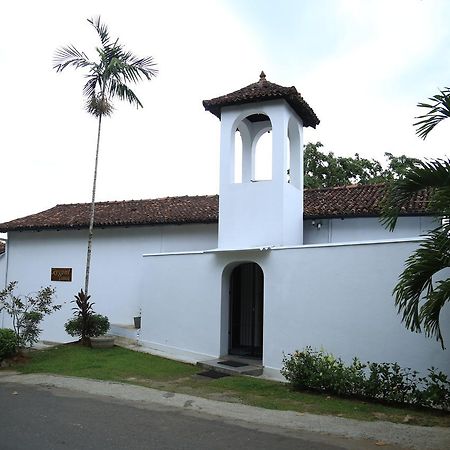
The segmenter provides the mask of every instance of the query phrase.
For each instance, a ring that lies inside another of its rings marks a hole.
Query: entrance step
[[[210,370],[231,375],[247,375],[258,376],[263,374],[263,368],[259,361],[249,360],[245,358],[229,357],[197,362],[197,365],[207,370]]]
[[[132,341],[136,343],[139,337],[139,329],[136,329],[133,325],[129,324],[111,324],[110,327],[109,333],[117,337],[126,339],[127,340]]]

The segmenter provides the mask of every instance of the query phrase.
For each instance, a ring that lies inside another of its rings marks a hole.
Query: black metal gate
[[[257,357],[262,357],[263,338],[263,286],[264,282],[262,269],[255,263],[243,263],[233,269],[230,279],[230,303],[229,346],[229,354],[235,355]]]

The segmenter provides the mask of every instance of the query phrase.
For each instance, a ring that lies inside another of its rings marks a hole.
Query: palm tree
[[[127,101],[138,108],[143,106],[139,99],[128,85],[145,79],[149,80],[158,73],[152,57],[139,58],[124,49],[123,45],[119,43],[118,39],[111,40],[107,26],[99,18],[87,20],[94,27],[100,39],[101,46],[96,48],[97,54],[97,61],[91,61],[84,52],[80,52],[72,45],[58,49],[55,54],[53,67],[58,73],[69,67],[87,69],[87,81],[84,86],[83,93],[86,98],[86,110],[98,119],[98,125],[90,217],[85,278],[84,295],[88,294],[94,220],[95,216],[95,199],[99,150],[102,122],[103,116],[110,116],[114,110],[112,100],[116,98]]]
[[[395,227],[399,214],[414,194],[427,190],[429,195],[429,211],[442,219],[435,229],[428,232],[422,244],[406,261],[404,271],[400,274],[398,282],[394,289],[395,303],[407,328],[416,332],[424,330],[426,335],[433,337],[445,348],[440,324],[440,313],[443,307],[450,299],[450,278],[434,281],[439,271],[450,267],[450,225],[448,219],[450,215],[450,159],[440,159],[419,162],[399,180],[393,181],[385,200],[382,220],[386,227],[392,231]],[[417,117],[416,134],[423,139],[443,120],[450,117],[450,89],[446,88],[437,95],[429,99],[432,103],[419,103],[418,107],[428,110],[424,114]]]

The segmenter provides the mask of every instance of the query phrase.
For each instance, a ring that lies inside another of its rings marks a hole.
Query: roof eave
[[[117,228],[140,227],[147,226],[151,227],[161,225],[179,225],[210,224],[217,223],[218,219],[201,219],[197,220],[172,220],[161,222],[133,222],[127,223],[123,222],[121,223],[99,223],[94,225],[94,229],[113,228]],[[0,228],[0,232],[4,233],[9,232],[41,231],[50,230],[83,230],[89,228],[89,224],[82,224],[80,225],[60,225],[40,226],[22,227]]]

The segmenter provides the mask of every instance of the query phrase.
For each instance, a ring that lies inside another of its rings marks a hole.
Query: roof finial
[[[261,70],[260,77],[260,81],[265,81],[266,79],[266,75],[263,70],[262,72]]]

